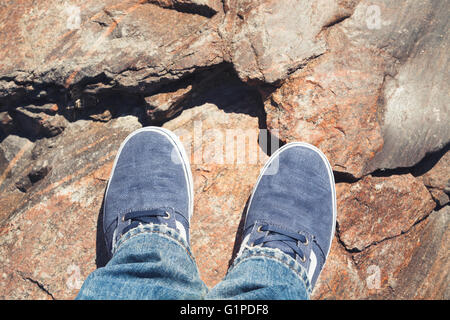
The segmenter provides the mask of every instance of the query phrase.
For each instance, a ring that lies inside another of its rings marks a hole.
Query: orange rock
[[[430,194],[420,181],[409,174],[386,177],[378,177],[368,176],[353,184],[342,183],[337,185],[338,219],[340,238],[347,249],[361,251],[373,244],[399,235],[407,231],[416,223],[428,215],[435,206]]]

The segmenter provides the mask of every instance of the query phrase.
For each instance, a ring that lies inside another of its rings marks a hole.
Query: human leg
[[[328,256],[335,228],[336,216],[336,199],[333,173],[327,158],[316,148],[306,143],[289,143],[273,154],[261,172],[249,202],[244,229],[244,237],[240,251],[224,280],[211,290],[206,297],[215,299],[308,299]]]
[[[95,271],[87,278],[77,297],[79,299],[200,299],[208,290],[199,277],[197,268],[189,248],[189,223],[193,208],[193,185],[188,158],[180,141],[174,134],[167,130],[155,127],[146,127],[134,132],[123,142],[116,157],[105,195],[103,221],[106,246],[112,257],[106,266]]]

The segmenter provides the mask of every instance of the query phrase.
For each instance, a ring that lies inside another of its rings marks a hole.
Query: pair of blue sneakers
[[[240,252],[249,247],[257,246],[277,249],[292,257],[306,270],[313,288],[329,253],[336,223],[336,202],[334,178],[332,168],[323,153],[312,145],[295,142],[283,146],[274,153],[263,168],[252,193],[248,206]],[[177,230],[189,244],[189,223],[193,213],[194,194],[192,176],[188,157],[182,144],[176,135],[167,129],[156,127],[145,127],[130,134],[122,144],[116,157],[105,195],[103,221],[106,244],[110,253],[114,252],[116,244],[122,235],[141,224],[165,224],[169,227]]]

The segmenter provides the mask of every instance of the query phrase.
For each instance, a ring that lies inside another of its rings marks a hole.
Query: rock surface
[[[378,49],[385,52],[394,58],[394,64],[385,73],[383,92],[381,98],[384,105],[382,112],[382,129],[384,141],[383,149],[378,153],[370,163],[369,170],[373,170],[377,168],[392,168],[413,166],[421,160],[426,153],[437,151],[449,143],[450,131],[450,112],[448,104],[449,78],[449,72],[439,70],[449,70],[449,57],[448,52],[450,40],[448,30],[449,24],[448,13],[448,2],[424,1],[412,1],[403,2],[383,1],[382,12],[383,25],[387,25],[382,32],[374,32],[375,36],[372,41]],[[354,34],[358,43],[366,42],[367,38],[363,35]],[[398,19],[399,13],[405,19]],[[359,13],[355,10],[355,16]],[[349,25],[349,29],[354,27]]]
[[[63,133],[51,140],[41,139],[34,144],[25,139],[14,141],[21,148],[12,152],[14,165],[1,183],[2,223],[0,230],[0,271],[2,278],[1,297],[11,299],[23,299],[74,298],[83,280],[96,266],[96,245],[97,219],[101,208],[103,195],[115,155],[122,140],[131,132],[141,126],[135,117],[130,116],[113,120],[105,125],[99,122],[81,121],[71,123]],[[45,158],[52,169],[41,180],[36,182],[24,193],[17,189],[14,182],[33,171],[33,162]],[[6,138],[2,143],[2,151],[6,145]]]
[[[330,160],[334,170],[348,173],[356,177],[361,177],[366,171],[366,164],[383,146],[383,139],[377,117],[378,86],[382,84],[382,76],[377,73],[378,61],[367,61],[365,66],[360,60],[371,60],[365,53],[358,53],[359,49],[350,47],[343,41],[339,41],[342,45],[341,52],[330,58],[325,56],[318,59],[311,66],[311,70],[303,70],[288,80],[266,100],[265,106],[268,122],[268,128],[282,140],[287,142],[298,141],[305,141],[319,147]]]
[[[443,150],[447,150],[441,158],[437,158],[441,155],[438,154],[431,157],[424,164],[426,168],[430,168],[427,172],[423,173],[417,170],[413,173],[420,176],[425,186],[429,188],[431,194],[435,200],[440,206],[444,206],[449,203],[450,185],[450,179],[449,175],[450,169],[450,153],[447,148]]]
[[[192,85],[189,85],[185,87],[176,88],[175,91],[166,92],[153,95],[145,99],[147,105],[146,112],[147,115],[151,121],[163,121],[168,118],[170,118],[178,112],[183,109],[182,103],[190,93],[192,89]]]
[[[197,14],[187,14],[174,10],[166,9],[143,0],[108,0],[104,1],[78,1],[64,2],[56,1],[16,2],[13,9],[6,5],[0,6],[2,41],[0,45],[0,104],[13,104],[24,99],[42,100],[40,92],[48,90],[44,97],[75,105],[80,104],[84,107],[90,107],[89,96],[113,89],[134,93],[151,93],[169,81],[177,80],[199,68],[207,67],[222,62],[222,52],[214,16],[212,19]]]
[[[322,0],[318,1],[310,0],[305,1],[291,0],[282,1],[262,0],[229,0],[227,4],[228,11],[221,31],[227,41],[231,60],[241,79],[246,81],[255,80],[271,83],[284,79],[291,73],[305,64],[310,60],[323,54],[327,48],[326,43],[321,34],[323,28],[351,14],[351,1]]]
[[[449,143],[450,131],[448,124],[450,120],[447,94],[449,87],[448,72],[437,72],[433,70],[448,70],[448,48],[449,40],[447,30],[448,18],[445,12],[448,6],[447,2],[419,1],[381,1],[377,4],[362,0],[356,7],[352,16],[324,32],[327,39],[328,51],[295,74],[279,88],[267,102],[268,127],[277,132],[281,140],[286,141],[301,139],[320,146],[333,161],[334,169],[359,177],[379,169],[407,167],[417,164],[426,154],[440,149]]]
[[[376,276],[379,270],[379,283],[373,279],[367,279],[373,282],[368,294],[375,298],[420,299],[431,299],[435,298],[448,299],[450,295],[448,284],[449,276],[448,242],[449,238],[449,208],[447,207],[437,212],[433,212],[425,223],[417,225],[409,232],[404,235],[382,243],[354,256],[355,263],[363,274],[371,276]],[[383,264],[378,263],[383,260]],[[440,272],[436,273],[437,268]]]
[[[14,1],[0,0],[0,187],[0,299],[72,299],[89,273],[107,263],[102,237],[100,215],[104,191],[120,143],[132,131],[148,124],[166,127],[179,135],[190,155],[195,187],[195,209],[191,229],[191,243],[203,281],[211,288],[223,278],[236,253],[240,241],[246,204],[261,167],[275,149],[285,142],[306,141],[323,149],[333,167],[337,183],[338,227],[327,263],[313,293],[313,299],[449,299],[449,170],[450,114],[448,107],[448,1],[338,0],[303,1],[243,0],[188,0]]]
[[[313,295],[313,299],[448,299],[450,295],[448,284],[449,278],[449,259],[448,255],[449,225],[449,206],[437,211],[432,212],[429,217],[422,222],[415,225],[405,233],[385,240],[362,251],[357,253],[342,251],[342,246],[335,242],[330,253],[329,259],[326,264]]]
[[[341,240],[346,249],[361,251],[374,244],[378,243],[384,239],[395,237],[409,230],[413,225],[427,216],[436,205],[426,187],[411,174],[388,177],[376,177],[368,176],[355,183],[350,184],[344,183],[338,184],[337,191],[337,198],[339,210],[337,221]]]

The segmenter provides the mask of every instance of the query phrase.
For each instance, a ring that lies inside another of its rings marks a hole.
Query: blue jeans
[[[117,244],[115,252],[112,258],[105,267],[97,269],[87,278],[78,294],[77,299],[162,299],[167,300],[174,299],[178,300],[185,299],[238,299],[253,300],[266,299],[291,300],[308,299],[310,295],[310,285],[305,271],[294,259],[278,250],[258,247],[245,248],[240,255],[236,258],[223,281],[218,284],[212,289],[208,289],[199,276],[199,272],[192,254],[187,243],[175,230],[162,225],[142,225],[125,233]]]

